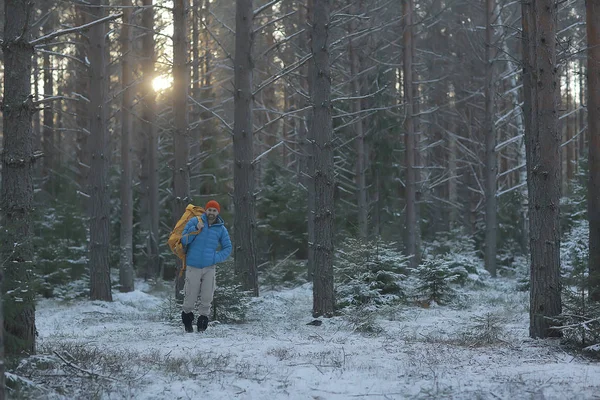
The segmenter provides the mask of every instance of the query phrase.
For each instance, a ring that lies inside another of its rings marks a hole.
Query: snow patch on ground
[[[468,290],[455,305],[424,308],[403,306],[387,310],[375,318],[367,313],[324,319],[321,326],[305,325],[311,321],[312,287],[308,284],[294,289],[264,292],[252,302],[247,324],[229,325],[213,322],[205,333],[185,334],[182,326],[159,318],[165,299],[160,292],[153,293],[148,285],[131,293],[113,293],[113,302],[41,300],[37,309],[38,346],[41,352],[39,369],[48,368],[47,374],[57,374],[36,397],[52,399],[85,398],[94,392],[102,399],[292,399],[443,399],[594,399],[600,392],[600,365],[564,352],[555,340],[533,340],[528,337],[528,294],[514,291],[514,281],[496,280],[486,290]],[[482,317],[500,325],[499,332],[486,332],[481,326]],[[59,377],[58,369],[76,377]],[[52,369],[46,365],[49,359],[54,363]]]

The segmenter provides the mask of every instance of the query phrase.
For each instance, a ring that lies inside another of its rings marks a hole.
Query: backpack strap
[[[186,269],[186,254],[184,254],[182,261],[182,267],[180,271],[179,276],[181,278]]]

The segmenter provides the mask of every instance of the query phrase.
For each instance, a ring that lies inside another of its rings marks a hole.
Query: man
[[[208,323],[208,317],[213,299],[215,287],[215,280],[216,264],[225,261],[231,253],[232,247],[228,232],[220,215],[220,204],[214,200],[210,200],[205,207],[205,212],[200,218],[194,217],[188,221],[182,234],[181,243],[186,249],[186,270],[182,319],[186,332],[193,332],[193,310],[199,294],[200,296],[199,316],[196,324],[199,332],[206,330]]]

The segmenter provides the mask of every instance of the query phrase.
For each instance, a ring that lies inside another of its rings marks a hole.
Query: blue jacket
[[[205,225],[199,234],[197,231],[198,218],[194,217],[188,221],[182,233],[181,242],[186,249],[186,263],[188,267],[204,268],[225,261],[231,253],[232,247],[231,241],[223,220],[219,215],[215,223],[209,226],[205,213],[201,217]],[[221,250],[217,251],[220,244]]]

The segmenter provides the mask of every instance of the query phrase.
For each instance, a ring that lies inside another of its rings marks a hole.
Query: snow
[[[600,365],[575,354],[566,353],[556,340],[533,340],[528,337],[528,294],[514,291],[515,281],[498,279],[487,283],[492,287],[467,290],[459,303],[448,306],[432,305],[428,308],[402,306],[376,314],[366,313],[324,319],[321,326],[305,325],[311,321],[312,287],[308,284],[293,289],[265,292],[252,302],[248,323],[233,325],[212,322],[206,332],[186,334],[178,321],[171,322],[162,316],[167,293],[137,281],[138,289],[131,293],[113,293],[113,303],[79,300],[40,300],[36,314],[40,362],[53,359],[56,376],[68,376],[51,380],[35,398],[62,399],[77,398],[132,399],[469,399],[594,399],[600,394]],[[488,332],[479,327],[483,317],[501,327]],[[365,321],[375,328],[369,333],[360,328]],[[61,394],[60,382],[72,382]]]

